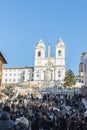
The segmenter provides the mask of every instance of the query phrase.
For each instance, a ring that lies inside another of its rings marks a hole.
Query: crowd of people
[[[0,130],[87,130],[87,109],[86,105],[82,102],[82,99],[87,99],[81,94],[56,94],[51,93],[47,94],[44,94],[41,99],[36,98],[35,99],[31,93],[31,95],[28,100],[26,97],[22,97],[18,96],[14,101],[8,100],[5,102],[0,104]]]

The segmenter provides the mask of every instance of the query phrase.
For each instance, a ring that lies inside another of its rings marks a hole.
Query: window
[[[59,69],[58,73],[58,77],[61,77],[61,73]]]
[[[86,74],[86,64],[84,64],[84,71]]]
[[[38,51],[38,57],[42,56],[41,55],[41,51]]]
[[[5,82],[7,82],[7,79],[5,79]]]
[[[37,72],[37,76],[39,79],[39,69]]]
[[[25,76],[23,76],[23,82],[25,80]]]
[[[9,82],[11,82],[11,79],[9,79]]]
[[[39,77],[39,73],[37,73],[37,77]]]
[[[34,73],[32,73],[32,78],[34,75]]]
[[[25,71],[21,72],[24,74],[25,74]]]
[[[15,79],[12,80],[15,82]]]
[[[61,56],[61,50],[58,51],[58,56]]]

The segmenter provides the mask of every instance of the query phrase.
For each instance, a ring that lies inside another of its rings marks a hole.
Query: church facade
[[[35,54],[34,65],[33,67],[29,67],[13,68],[15,67],[11,68],[4,68],[3,75],[3,80],[2,78],[3,84],[13,83],[18,84],[16,83],[21,83],[23,82],[28,83],[32,85],[33,84],[37,84],[39,88],[40,87],[46,87],[61,86],[63,82],[63,80],[65,76],[66,67],[65,64],[65,45],[63,41],[61,40],[63,39],[59,39],[57,43],[55,45],[55,56],[53,57],[52,58],[50,54],[51,50],[49,45],[48,48],[48,54],[46,57],[46,47],[43,41],[41,40],[39,40],[35,47]],[[16,73],[17,71],[17,75]]]
[[[51,87],[55,85],[60,86],[62,85],[64,77],[65,77],[65,73],[66,69],[65,64],[65,47],[64,42],[60,39],[59,39],[55,46],[55,56],[53,57],[50,56],[50,46],[48,46],[48,55],[46,58],[46,47],[43,41],[41,40],[38,42],[35,48],[35,56],[34,71],[34,81],[37,82],[38,80],[38,85],[44,87],[44,86],[47,87]]]

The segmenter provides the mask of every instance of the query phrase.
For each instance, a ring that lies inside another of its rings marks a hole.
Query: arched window
[[[42,56],[41,55],[41,51],[38,51],[38,57]]]
[[[58,56],[61,56],[62,53],[60,49],[58,52]]]

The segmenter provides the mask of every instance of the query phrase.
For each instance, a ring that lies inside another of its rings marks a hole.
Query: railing
[[[53,93],[64,94],[68,93],[67,94],[73,93],[71,94],[76,93],[80,93],[80,88],[77,88],[73,89],[75,88],[70,89],[66,88],[67,89],[58,88],[60,89],[56,88],[46,88],[42,89],[39,89],[39,92],[44,93]]]

